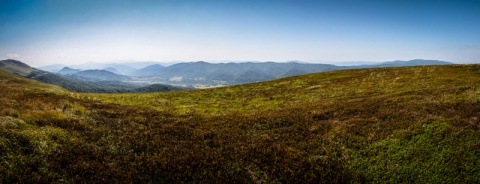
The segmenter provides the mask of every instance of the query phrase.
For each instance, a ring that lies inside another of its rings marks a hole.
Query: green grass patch
[[[480,160],[478,156],[480,153],[480,137],[478,132],[470,129],[457,128],[448,123],[442,122],[427,124],[412,131],[403,130],[395,131],[391,136],[373,143],[366,148],[360,150],[352,162],[353,169],[364,175],[368,182],[379,183],[445,183],[475,183],[480,180]]]

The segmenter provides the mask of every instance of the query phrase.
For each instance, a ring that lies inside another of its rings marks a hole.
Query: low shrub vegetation
[[[219,88],[161,93],[125,94],[91,94],[71,93],[57,87],[36,82],[0,72],[0,133],[0,178],[2,183],[205,183],[480,183],[480,177],[480,106],[480,65],[446,65],[391,68],[363,69],[326,72],[285,78],[266,82]]]

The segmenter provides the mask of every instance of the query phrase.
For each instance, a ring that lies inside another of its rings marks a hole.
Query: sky
[[[52,64],[72,65],[90,62],[103,62],[127,60],[168,62],[175,61],[206,61],[215,62],[238,61],[273,61],[282,62],[294,60],[317,63],[332,63],[350,61],[384,61],[422,59],[432,59],[462,63],[480,63],[480,0],[324,0],[140,0],[0,0],[0,59],[16,59],[36,67]]]

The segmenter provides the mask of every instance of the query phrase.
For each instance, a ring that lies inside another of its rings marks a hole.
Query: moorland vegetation
[[[156,93],[112,94],[74,93],[56,86],[42,83],[0,71],[0,178],[2,183],[148,183],[232,183],[475,183],[480,181],[480,65],[446,65],[345,70],[326,72],[290,77],[264,82],[210,89]]]

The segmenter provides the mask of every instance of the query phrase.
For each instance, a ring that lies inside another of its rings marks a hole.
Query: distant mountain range
[[[78,65],[69,65],[57,64],[38,67],[38,69],[51,72],[55,72],[55,73],[66,67],[82,70],[103,69],[107,70],[109,68],[115,68],[119,73],[116,74],[120,74],[124,75],[132,72],[139,69],[144,68],[151,65],[158,64],[167,65],[171,65],[171,63],[164,63],[149,61],[113,61],[109,63],[96,63],[92,62]]]
[[[218,63],[209,63],[204,61],[179,63],[167,66],[162,65],[156,62],[126,63],[112,63],[104,64],[92,63],[81,65],[65,67],[55,72],[66,77],[86,81],[134,81],[142,83],[158,83],[189,87],[209,87],[242,84],[270,80],[278,78],[327,71],[360,68],[392,67],[399,66],[433,65],[454,64],[449,62],[434,60],[426,60],[418,59],[407,61],[391,61],[369,64],[373,62],[358,62],[362,65],[339,66],[331,64],[316,64],[306,63],[298,61],[285,63],[268,62]],[[42,68],[50,69],[53,67],[47,66]]]
[[[66,75],[60,75],[45,71],[35,69],[26,64],[16,60],[0,60],[0,69],[10,73],[37,80],[43,82],[58,85],[63,87],[66,89],[77,92],[87,92],[110,93],[141,92],[158,92],[178,90],[184,90],[185,88],[170,86],[171,85],[155,84],[150,85],[143,83],[129,83],[130,77],[116,74],[105,70],[88,70],[84,71],[65,67],[59,71]]]
[[[356,62],[363,65],[343,66],[339,66],[331,64],[311,64],[298,61],[286,63],[264,62],[225,63],[191,62],[179,63],[168,66],[162,65],[156,62],[124,63],[110,63],[106,64],[90,63],[82,65],[77,65],[78,68],[73,68],[76,66],[64,67],[56,72],[69,77],[75,77],[83,80],[94,81],[102,81],[106,80],[113,81],[127,81],[134,80],[147,83],[160,83],[183,86],[198,87],[209,87],[223,85],[231,85],[248,83],[269,80],[277,78],[325,71],[346,69],[361,68],[426,65],[441,64],[454,64],[449,62],[434,60],[422,60],[418,59],[407,61],[391,61],[372,64],[367,64],[373,62]],[[41,69],[46,67],[39,67]]]
[[[159,83],[195,87],[204,87],[224,85],[231,85],[249,83],[269,80],[277,78],[299,75],[318,72],[346,69],[403,66],[431,65],[454,64],[449,62],[434,60],[422,60],[421,59],[406,61],[391,61],[372,64],[364,64],[370,62],[358,62],[363,65],[343,66],[339,66],[331,64],[313,64],[301,62],[278,63],[274,62],[215,63],[202,62],[204,61],[179,63],[168,66],[164,66],[157,63],[154,63],[143,68],[139,68],[132,63],[128,66],[118,63],[105,64],[97,67],[104,67],[109,66],[106,68],[99,68],[94,72],[91,70],[86,70],[74,69],[66,67],[59,71],[58,74],[71,75],[98,80],[106,80],[125,81],[134,78],[139,81],[150,83]]]

